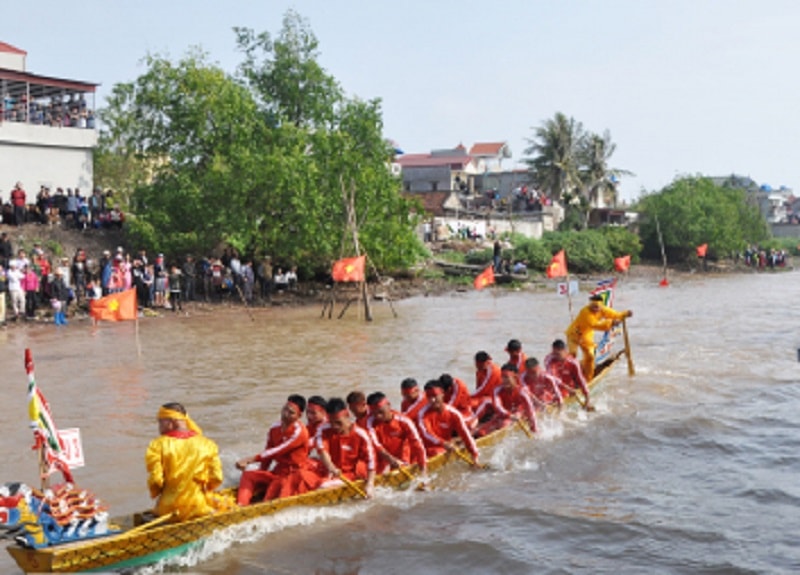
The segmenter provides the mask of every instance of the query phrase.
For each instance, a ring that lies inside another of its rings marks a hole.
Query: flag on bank
[[[562,249],[553,256],[551,263],[547,266],[546,273],[547,277],[550,278],[566,276],[568,274],[565,251]]]
[[[631,261],[631,255],[625,255],[614,260],[615,269],[619,272],[623,273],[627,271],[630,267]]]
[[[479,290],[480,290],[489,285],[495,283],[495,279],[493,267],[490,265],[474,279],[474,287]]]
[[[338,260],[333,264],[332,273],[333,280],[337,282],[359,282],[364,281],[365,275],[364,271],[365,267],[365,260],[366,256],[360,256],[352,258],[346,258]]]
[[[99,299],[90,301],[90,316],[96,320],[115,321],[135,320],[137,317],[137,301],[135,287],[131,289],[103,297]]]

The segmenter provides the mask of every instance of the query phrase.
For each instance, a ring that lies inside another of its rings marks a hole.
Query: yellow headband
[[[160,406],[157,417],[159,419],[169,419],[181,421],[185,421],[189,429],[199,435],[202,435],[202,429],[187,415],[174,410],[168,409]]]

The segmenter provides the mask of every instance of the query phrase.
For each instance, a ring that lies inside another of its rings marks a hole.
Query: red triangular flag
[[[620,272],[625,272],[629,269],[631,261],[631,255],[626,255],[615,259],[614,261],[615,269]]]
[[[482,272],[476,277],[474,281],[474,285],[476,289],[480,290],[489,285],[495,283],[495,279],[494,272],[492,265],[490,265]]]
[[[706,255],[708,247],[708,243],[704,243],[696,248],[697,256],[699,258],[704,258]]]
[[[546,274],[548,278],[567,276],[567,266],[565,254],[565,251],[562,249],[554,255],[546,270]]]
[[[340,259],[333,264],[332,275],[334,281],[341,282],[359,282],[364,281],[365,276],[364,272],[365,262],[365,256],[358,256],[360,257]]]

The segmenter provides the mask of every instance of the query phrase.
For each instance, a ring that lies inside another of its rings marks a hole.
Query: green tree
[[[743,190],[716,185],[707,177],[684,177],[676,180],[659,192],[641,198],[639,205],[643,218],[640,234],[644,245],[644,255],[654,259],[660,257],[656,223],[656,217],[660,225],[668,261],[674,262],[685,261],[694,255],[697,245],[708,243],[708,258],[723,257],[743,249],[747,243],[763,241],[769,237],[768,227],[758,208]]]
[[[582,124],[571,117],[567,118],[563,113],[559,112],[553,118],[545,121],[540,127],[536,128],[534,137],[527,139],[529,145],[524,152],[528,157],[524,160],[528,165],[533,184],[554,201],[561,201],[565,195],[581,187],[580,170],[580,150],[585,134]]]
[[[106,132],[104,138],[121,158],[133,156],[152,172],[150,177],[139,183],[132,194],[130,229],[136,241],[149,248],[172,253],[204,252],[226,243],[255,256],[267,253],[311,271],[327,268],[331,260],[340,257],[349,235],[347,197],[353,197],[361,244],[378,266],[404,266],[413,263],[423,250],[414,233],[414,205],[401,197],[399,183],[389,170],[390,150],[384,137],[380,101],[344,100],[335,81],[315,63],[316,39],[292,12],[288,13],[280,39],[270,45],[268,62],[257,62],[255,53],[269,35],[238,31],[240,43],[250,38],[248,58],[242,66],[248,81],[235,78],[209,62],[204,53],[194,50],[176,63],[155,55],[144,60],[148,70],[136,80],[115,86],[103,118]]]
[[[633,175],[629,171],[608,166],[610,159],[616,149],[616,144],[612,142],[610,133],[607,129],[602,136],[592,133],[587,134],[583,140],[579,151],[580,157],[580,178],[582,182],[583,194],[590,204],[602,201],[606,205],[612,206],[616,205],[617,197],[616,183],[621,176]]]
[[[241,27],[234,28],[238,47],[246,57],[239,70],[261,102],[269,120],[273,123],[289,122],[295,125],[310,127],[333,123],[335,106],[341,101],[342,90],[333,76],[329,75],[319,63],[318,41],[307,21],[290,9],[284,16],[282,30],[274,41],[268,32],[256,34],[252,29]]]

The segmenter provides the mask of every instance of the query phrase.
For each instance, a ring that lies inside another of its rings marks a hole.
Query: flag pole
[[[574,318],[572,301],[571,294],[571,284],[569,271],[569,266],[567,265],[565,266],[567,285],[567,290],[568,306],[571,323]],[[569,263],[567,261],[566,251],[564,251],[564,259],[565,263]]]
[[[658,237],[659,241],[662,258],[663,266],[663,278],[661,283],[662,287],[668,285],[667,274],[667,262],[664,245],[663,238],[660,227],[658,216],[656,215],[655,217]]]
[[[135,337],[137,349],[137,355],[140,360],[142,356],[142,351],[140,338],[139,331],[139,325],[138,308],[135,320]]]

